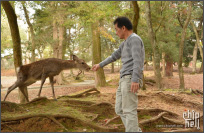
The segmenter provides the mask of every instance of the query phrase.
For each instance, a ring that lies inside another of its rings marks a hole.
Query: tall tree
[[[63,48],[64,44],[65,32],[64,21],[66,20],[64,20],[66,16],[65,14],[64,5],[63,7],[64,2],[61,2],[60,5],[59,9],[60,7],[60,9],[58,13],[60,14],[59,18],[58,19],[58,34],[59,32],[58,39],[59,37],[58,41],[59,39],[58,50],[58,57],[56,58],[63,59],[64,54],[63,50],[64,46]],[[62,72],[57,76],[56,77],[56,83],[62,85],[60,84],[64,84],[63,81],[63,72]]]
[[[139,21],[140,16],[139,13],[140,9],[139,11],[139,6],[137,2],[138,1],[132,1],[134,14],[133,21],[133,32],[137,34],[137,29]],[[146,90],[145,82],[144,73],[143,76],[143,85],[142,89],[145,90]]]
[[[185,88],[184,80],[183,69],[182,65],[183,59],[183,54],[184,42],[185,40],[187,27],[190,21],[192,6],[192,2],[190,1],[186,2],[188,3],[188,6],[187,17],[185,21],[183,26],[182,31],[181,39],[179,45],[179,59],[178,64],[179,76],[180,84],[179,88],[180,90],[184,90]]]
[[[133,20],[133,30],[136,34],[137,32],[137,28],[139,21],[139,16],[140,18],[139,12],[140,14],[139,10],[140,12],[139,6],[137,2],[138,1],[132,1],[134,13]]]
[[[13,46],[13,52],[14,64],[16,72],[17,75],[17,67],[18,69],[21,65],[22,67],[22,59],[21,46],[21,42],[19,30],[17,22],[17,17],[14,10],[11,5],[8,1],[3,1],[1,2],[4,10],[5,10],[8,20],[10,28],[12,38]],[[21,91],[19,91],[19,93],[20,103],[24,103],[26,102],[26,98],[24,96]],[[28,95],[27,88],[28,87],[22,87],[22,88],[18,90],[25,90],[24,91],[27,96]]]
[[[23,1],[22,4],[25,16],[27,24],[28,24],[30,30],[31,36],[32,47],[31,48],[31,62],[35,62],[35,36],[33,26],[30,21],[30,19],[28,13],[28,12],[25,5],[25,1]]]
[[[198,42],[196,38],[196,40],[195,45],[193,50],[193,54],[192,67],[192,73],[196,73],[196,69],[197,55],[198,50],[199,40]],[[198,33],[196,32],[198,31],[195,32],[195,30],[196,30],[194,25],[192,21],[191,24],[193,27],[195,33]],[[195,37],[197,38],[197,36]]]
[[[153,52],[153,63],[155,76],[158,89],[161,89],[161,80],[160,65],[160,60],[159,47],[157,43],[156,42],[156,35],[154,31],[153,30],[151,18],[151,12],[150,5],[150,1],[147,1],[146,4],[146,17],[148,32],[149,37]]]
[[[99,25],[99,21],[98,21],[94,23],[93,22],[91,27],[92,33],[92,58],[93,64],[97,64],[101,62],[101,49],[100,36]],[[95,72],[95,84],[98,88],[98,86],[101,87],[105,86],[106,84],[105,76],[103,68],[100,68],[99,70]]]

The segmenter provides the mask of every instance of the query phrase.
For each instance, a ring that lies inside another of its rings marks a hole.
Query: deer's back
[[[19,73],[23,74],[23,76],[28,78],[31,77],[35,79],[40,80],[42,75],[42,74],[46,74],[48,76],[54,76],[59,74],[62,70],[62,62],[61,64],[62,60],[61,59],[53,58],[49,58],[41,60],[25,65],[21,66],[19,72]]]

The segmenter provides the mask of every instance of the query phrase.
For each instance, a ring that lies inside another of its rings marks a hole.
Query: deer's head
[[[76,55],[73,55],[73,59],[75,62],[77,66],[77,68],[79,68],[81,70],[89,71],[91,69],[86,63],[83,59],[79,59]]]

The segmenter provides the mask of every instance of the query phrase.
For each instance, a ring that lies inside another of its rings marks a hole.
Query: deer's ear
[[[73,56],[73,60],[76,61],[78,60],[78,57],[75,55],[71,55]]]

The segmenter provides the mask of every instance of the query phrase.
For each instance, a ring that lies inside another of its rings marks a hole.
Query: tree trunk
[[[8,1],[2,1],[1,3],[6,13],[8,20],[10,28],[12,38],[13,46],[13,54],[15,70],[19,67],[22,66],[22,59],[21,44],[20,35],[17,22],[17,18],[14,10],[11,5]],[[20,90],[19,93],[20,103],[26,103],[26,99]],[[19,89],[24,90],[24,91],[28,97],[28,94],[27,87],[24,87]],[[16,73],[17,75],[17,70]]]
[[[91,27],[92,33],[92,58],[93,64],[97,64],[101,62],[101,47],[100,40],[100,36],[99,32],[100,34],[98,27],[99,29],[99,22],[94,22],[96,23],[93,23]],[[106,85],[105,75],[104,72],[103,68],[99,68],[99,70],[95,72],[94,71],[95,77],[95,86],[98,87],[102,87]]]
[[[139,21],[140,16],[139,15],[139,11],[140,11],[137,1],[132,1],[134,13],[133,20],[133,32],[137,34],[137,29]],[[146,90],[145,82],[144,75],[143,73],[143,85],[142,90]]]
[[[166,61],[165,75],[165,76],[169,77],[173,76],[173,62],[170,61]]]
[[[53,57],[56,58],[58,57],[58,50],[59,52],[58,47],[58,32],[57,23],[54,17],[53,20]]]
[[[111,65],[111,73],[114,73],[114,62],[112,62]],[[114,50],[113,49],[113,45],[111,43],[110,47],[110,51]],[[107,42],[106,43],[107,45]]]
[[[196,36],[196,42],[200,51],[200,54],[203,62],[203,51],[202,46],[200,42],[200,38],[199,37],[198,32],[193,22],[191,22],[191,23],[193,27],[194,32]]]
[[[173,60],[170,55],[167,55],[166,53],[165,58],[166,63],[165,72],[165,76],[169,77],[173,76]]]
[[[137,35],[137,28],[139,20],[139,11],[140,11],[137,1],[132,1],[134,13],[133,20],[133,33],[134,31]]]
[[[166,76],[165,67],[165,53],[163,51],[162,56],[162,72],[163,76]]]
[[[147,1],[146,4],[146,17],[148,30],[148,34],[151,42],[151,44],[153,51],[153,57],[154,71],[156,79],[156,81],[158,89],[161,89],[161,80],[160,65],[160,60],[159,47],[156,43],[156,36],[154,32],[153,31],[151,19],[151,12],[150,5],[150,1]]]
[[[111,73],[114,73],[114,62],[112,62],[111,65]]]
[[[26,2],[22,2],[22,4],[25,16],[27,24],[28,24],[30,30],[31,36],[32,47],[30,48],[32,48],[31,51],[31,62],[35,62],[35,36],[33,28],[33,26],[30,21],[29,18],[27,11],[27,10],[24,3]]]
[[[181,39],[179,46],[179,57],[178,66],[179,74],[180,84],[179,88],[180,90],[184,90],[185,88],[184,80],[183,69],[182,65],[183,59],[183,51],[184,43],[186,35],[186,30],[188,25],[190,21],[191,13],[192,2],[190,1],[188,1],[188,9],[189,7],[187,14],[187,19],[185,21],[185,23],[184,23],[182,32]]]
[[[70,60],[72,60],[73,50],[71,48],[71,28],[68,28],[69,33],[68,31],[67,41],[67,45],[66,45],[68,50],[70,54]],[[70,69],[70,75],[73,75],[73,71],[74,70]]]
[[[196,41],[193,51],[193,55],[192,68],[192,73],[196,73],[196,66],[197,56],[198,46]]]
[[[199,72],[202,73],[203,73],[203,61]]]
[[[58,57],[56,58],[63,59],[63,49],[64,41],[65,27],[63,26],[64,22],[64,16],[62,12],[59,23],[59,37],[58,41],[59,39],[58,52]],[[60,72],[60,74],[56,76],[56,83],[59,85],[65,84],[63,82],[63,72]]]

